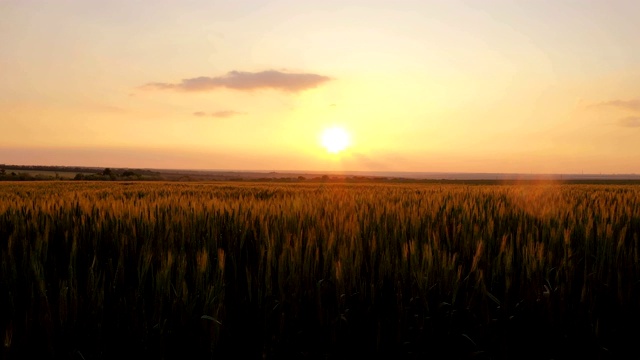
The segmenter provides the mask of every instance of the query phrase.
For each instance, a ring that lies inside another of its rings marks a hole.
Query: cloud
[[[197,117],[209,117],[222,118],[226,118],[235,116],[240,115],[244,115],[248,113],[244,112],[239,112],[230,110],[227,110],[223,111],[219,111],[210,113],[202,112],[203,111],[194,112],[193,115]]]
[[[165,83],[157,82],[144,85],[143,88],[154,90],[172,90],[190,92],[201,92],[214,90],[220,88],[226,88],[244,91],[249,91],[259,89],[274,89],[289,92],[298,92],[317,87],[325,82],[332,80],[330,77],[308,73],[288,73],[272,70],[252,73],[248,72],[232,71],[223,76],[215,77],[208,77],[204,76],[188,79],[184,79],[178,83]]]
[[[626,127],[640,127],[640,117],[627,117],[619,120],[618,124],[621,126]]]
[[[597,103],[592,106],[596,107],[614,107],[629,110],[636,111],[640,111],[640,99],[634,99],[632,100],[615,100]]]

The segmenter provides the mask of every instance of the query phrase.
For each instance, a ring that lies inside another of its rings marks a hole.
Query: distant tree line
[[[149,175],[143,176],[145,175],[132,171],[128,170],[120,172],[116,172],[110,168],[106,168],[101,172],[93,174],[88,174],[78,173],[74,178],[74,180],[136,180],[148,180],[161,179],[158,175],[149,176]]]
[[[0,181],[25,181],[48,180],[54,180],[61,179],[57,176],[51,175],[44,175],[40,174],[34,175],[24,172],[15,172],[13,171],[9,172],[4,169],[0,169]]]
[[[0,164],[0,168],[10,172],[12,170],[17,173],[27,171],[50,171],[55,172],[91,174],[92,173],[101,173],[105,171],[101,168],[95,167],[63,166],[55,166],[33,165],[16,165]],[[160,173],[155,171],[144,169],[129,169],[125,168],[121,169],[115,168],[108,168],[112,171],[119,174],[123,174],[128,172],[138,174],[142,176],[160,176]]]
[[[158,173],[148,172],[140,173],[136,171],[127,170],[123,171],[116,171],[110,168],[105,168],[104,170],[94,173],[86,173],[86,169],[82,172],[77,173],[73,179],[74,180],[97,180],[102,181],[125,180],[162,180],[162,177]],[[15,171],[8,167],[0,167],[0,181],[26,181],[49,180],[63,180],[56,171],[55,174],[31,174],[25,171],[52,171],[50,170],[29,168],[24,171],[19,170]]]

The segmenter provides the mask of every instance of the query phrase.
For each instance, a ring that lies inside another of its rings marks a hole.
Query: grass
[[[0,184],[0,327],[4,358],[40,357],[102,359],[130,356],[169,358],[253,357],[332,358],[383,355],[406,358],[482,357],[496,359],[549,358],[618,358],[623,351],[638,352],[633,345],[640,333],[635,325],[640,319],[640,188],[632,185],[560,185],[348,184],[170,183],[43,182]]]

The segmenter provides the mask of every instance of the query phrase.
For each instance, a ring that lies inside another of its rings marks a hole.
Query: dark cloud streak
[[[593,105],[593,107],[614,107],[629,110],[636,111],[640,111],[640,99],[634,99],[632,100],[615,100],[603,102],[598,103]]]
[[[249,91],[259,89],[274,89],[289,92],[298,92],[314,88],[332,79],[330,77],[308,73],[286,73],[274,70],[255,72],[256,73],[248,72],[232,71],[223,76],[215,77],[208,77],[204,76],[188,79],[184,79],[178,83],[165,83],[157,82],[144,85],[143,88],[154,90],[171,90],[189,92],[201,92],[214,90],[220,88],[225,88],[243,91]]]
[[[640,127],[640,117],[627,117],[619,120],[619,125],[625,127]]]

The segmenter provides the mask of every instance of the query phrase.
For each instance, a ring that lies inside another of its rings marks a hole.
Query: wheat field
[[[624,351],[636,351],[634,342],[640,335],[640,187],[631,185],[577,185],[546,183],[519,185],[272,183],[57,182],[0,183],[0,329],[4,358],[110,359],[115,358],[343,358],[378,355],[400,358],[472,358],[503,359],[616,358]]]

